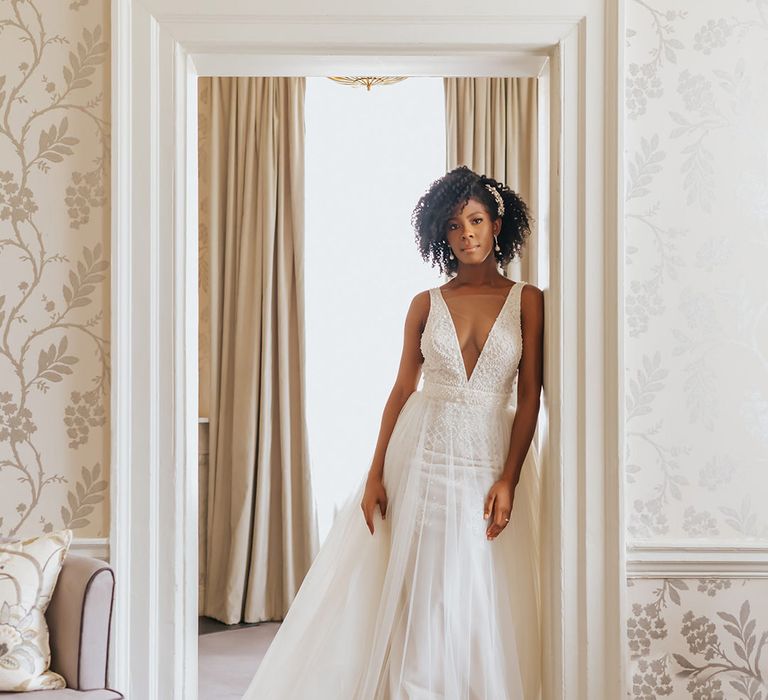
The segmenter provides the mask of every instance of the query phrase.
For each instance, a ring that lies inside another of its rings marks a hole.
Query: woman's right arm
[[[396,380],[384,407],[378,439],[368,477],[382,478],[383,474],[384,458],[388,443],[401,410],[409,397],[416,389],[421,375],[423,359],[420,348],[420,342],[424,324],[429,308],[429,293],[425,290],[414,297],[408,309],[405,322],[403,346]]]
[[[384,459],[389,441],[398,417],[406,401],[416,389],[421,376],[423,358],[420,348],[421,336],[429,310],[429,291],[423,291],[416,295],[411,302],[406,316],[402,351],[397,376],[384,408],[377,442],[368,476],[368,482],[361,506],[364,512],[369,529],[373,535],[372,513],[375,506],[379,502],[382,516],[386,515],[386,496],[381,482],[383,477]]]

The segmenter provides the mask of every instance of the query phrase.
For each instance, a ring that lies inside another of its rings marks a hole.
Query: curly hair
[[[493,178],[478,174],[465,165],[461,165],[433,182],[417,203],[411,216],[411,222],[415,232],[415,240],[423,259],[433,266],[437,265],[442,273],[452,275],[458,270],[458,260],[449,258],[450,248],[446,239],[446,226],[456,209],[465,206],[471,197],[480,201],[489,213],[493,221],[499,218],[497,201],[485,185],[490,185],[501,195],[504,205],[501,228],[497,237],[500,252],[493,250],[497,263],[502,268],[519,255],[527,236],[531,234],[530,224],[532,220],[527,205],[517,193]]]

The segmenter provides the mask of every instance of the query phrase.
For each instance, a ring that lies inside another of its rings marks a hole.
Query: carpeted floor
[[[229,629],[222,625],[225,631],[207,631],[199,635],[198,640],[199,655],[198,659],[199,675],[198,696],[199,700],[240,700],[281,623],[277,622],[265,622],[260,624]]]

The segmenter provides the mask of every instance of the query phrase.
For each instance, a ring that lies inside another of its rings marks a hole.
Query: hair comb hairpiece
[[[497,189],[490,184],[486,184],[485,186],[493,196],[497,203],[498,211],[498,216],[501,217],[503,216],[505,211],[503,199]]]

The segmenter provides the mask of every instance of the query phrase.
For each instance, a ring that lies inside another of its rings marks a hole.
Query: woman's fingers
[[[384,492],[370,507],[366,502],[361,502],[361,506],[366,524],[372,535],[374,534],[373,515],[376,506],[378,503],[383,520],[386,518],[386,513],[388,502],[388,500]]]
[[[507,524],[510,516],[509,511],[501,506],[496,498],[496,494],[494,493],[492,501],[493,508],[490,512],[491,522],[488,527],[486,533],[488,539],[492,539],[498,536]],[[486,518],[489,514],[486,510]]]
[[[484,518],[487,519],[492,512],[495,501],[496,496],[495,492],[490,492],[488,496],[486,497],[486,501],[484,507]]]
[[[495,538],[504,528],[508,524],[509,512],[499,508],[494,515],[494,519],[487,532],[489,539]]]
[[[374,534],[374,529],[372,519],[369,514],[364,504],[361,504],[361,508],[362,508],[365,521],[368,528],[372,535]]]

